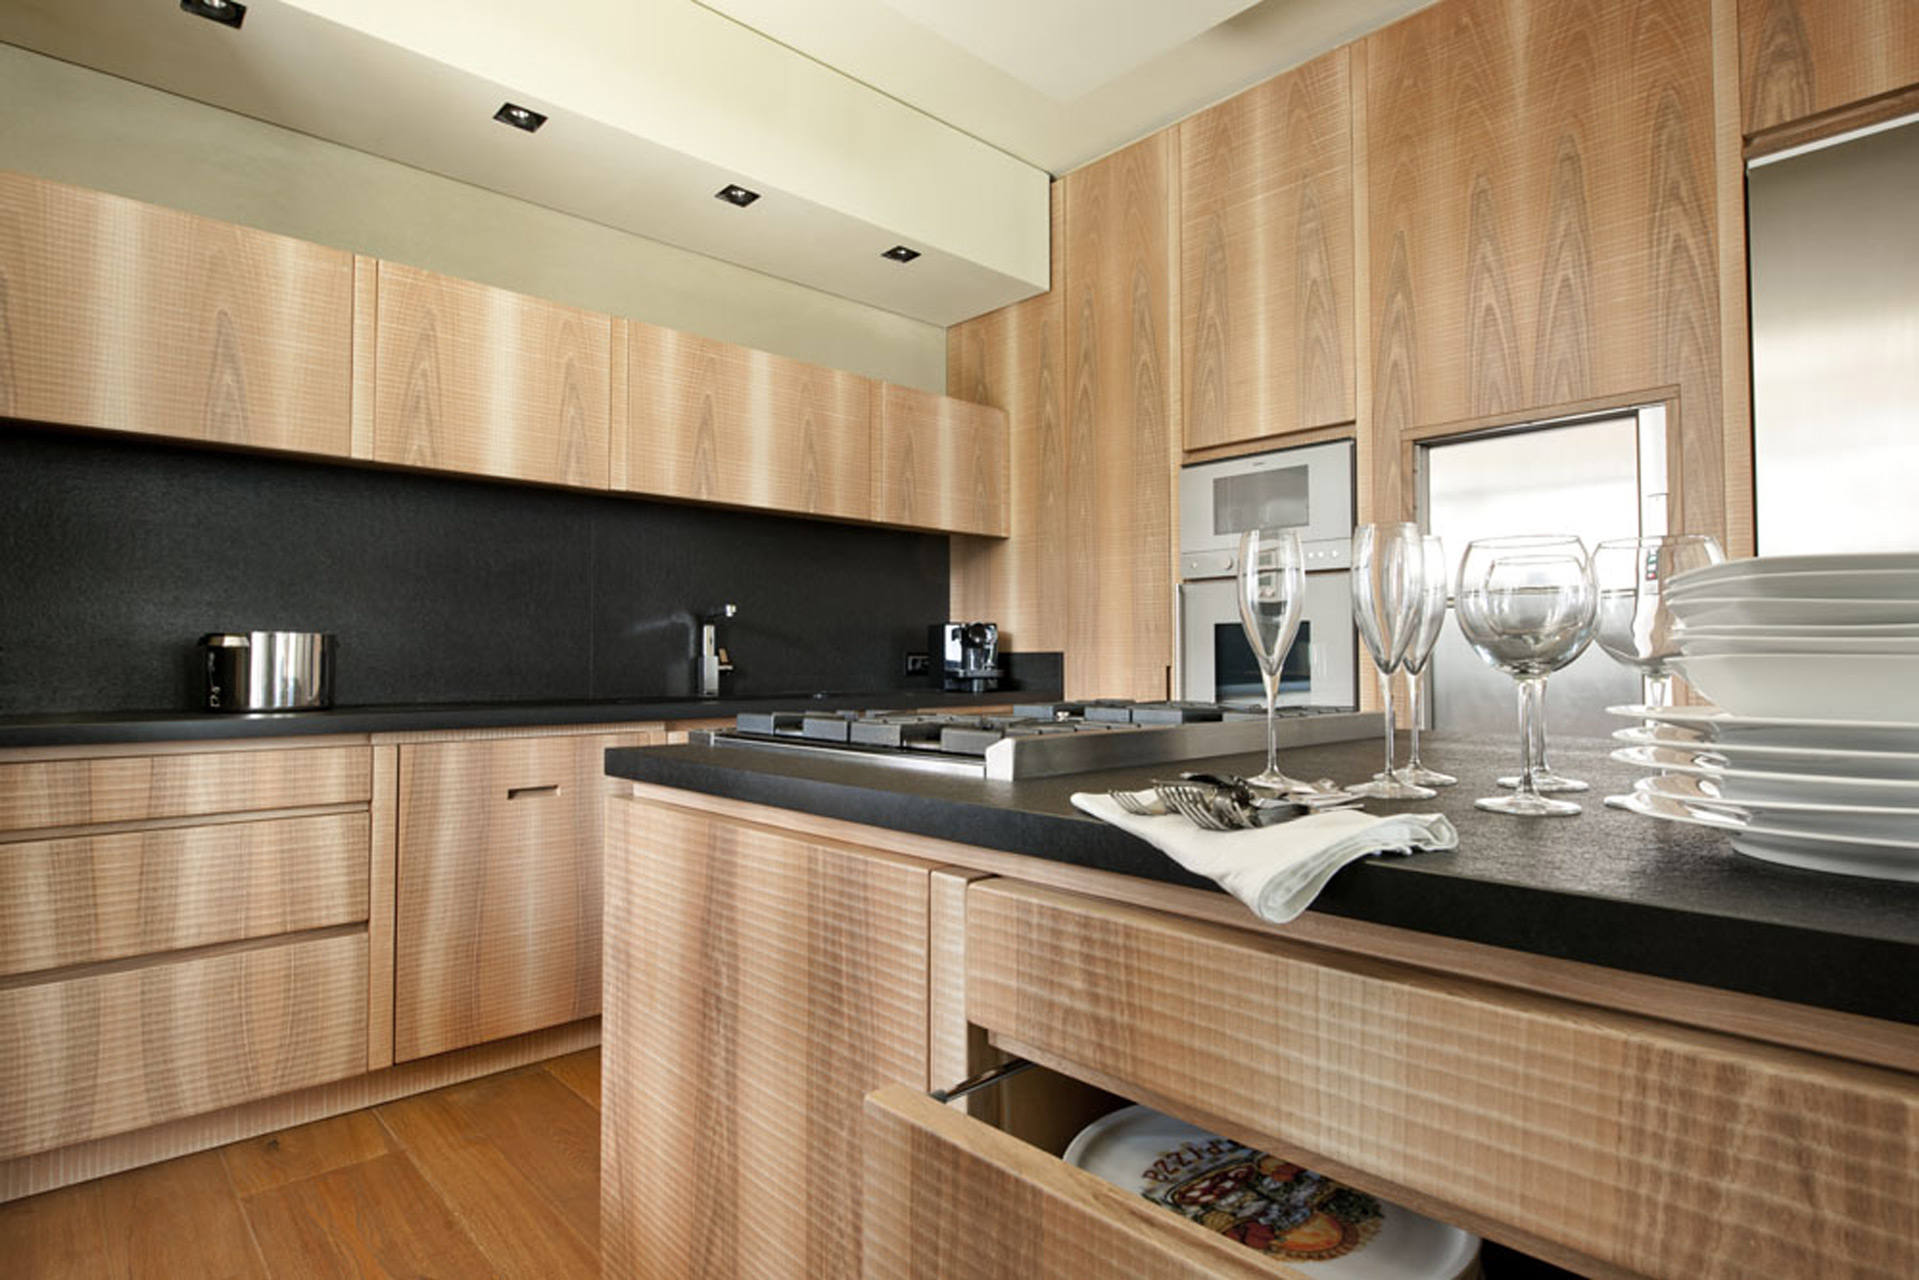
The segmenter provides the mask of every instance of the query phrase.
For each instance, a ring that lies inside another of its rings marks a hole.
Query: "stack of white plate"
[[[1848,874],[1919,882],[1919,553],[1759,558],[1718,564],[1675,577],[1667,587],[1667,603],[1681,625],[1679,671],[1718,707],[1612,710],[1653,723],[1615,735],[1634,743],[1614,757],[1662,771],[1640,782],[1630,808],[1649,816],[1728,829],[1735,849],[1764,860]]]

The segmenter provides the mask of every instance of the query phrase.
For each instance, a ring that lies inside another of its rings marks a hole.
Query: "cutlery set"
[[[1144,817],[1176,813],[1202,829],[1216,831],[1244,830],[1274,825],[1309,813],[1357,806],[1363,799],[1323,779],[1280,794],[1238,776],[1206,773],[1186,773],[1177,780],[1152,780],[1150,798],[1138,791],[1114,790],[1107,794],[1123,811]]]

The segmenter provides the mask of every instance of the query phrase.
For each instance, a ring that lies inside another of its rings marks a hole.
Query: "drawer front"
[[[348,813],[0,844],[0,976],[364,921],[368,911],[369,818],[364,814]]]
[[[366,1063],[367,940],[364,931],[355,931],[0,989],[0,1160],[147,1126],[362,1073]]]
[[[1251,1250],[912,1090],[892,1085],[867,1096],[862,1124],[865,1165],[862,1241],[864,1276],[871,1280],[927,1276],[950,1280],[1004,1280],[1008,1277],[1126,1277],[1130,1280],[1265,1280],[1295,1273],[1268,1265]]]
[[[1919,1186],[1919,1082],[1908,1076],[1299,946],[1267,935],[1213,926],[999,880],[968,890],[967,1016],[1017,1051],[1024,1047],[1110,1080],[1274,1149],[1372,1175],[1623,1269],[1655,1275],[1714,1276],[1902,1273],[1913,1255]]]
[[[608,747],[646,745],[658,735],[639,733],[466,741],[403,746],[400,754],[395,1023],[395,1058],[405,1060],[590,1016],[600,1011],[602,805],[610,786],[603,773],[603,753]]]
[[[193,754],[114,757],[0,764],[0,832],[368,801],[371,794],[371,748],[363,746],[246,750]]]

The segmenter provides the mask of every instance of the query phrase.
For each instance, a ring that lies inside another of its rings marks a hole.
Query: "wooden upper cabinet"
[[[1179,449],[1174,425],[1175,328],[1170,289],[1177,239],[1173,219],[1178,132],[1170,128],[1062,178],[1066,267],[1066,529],[1074,544],[1067,570],[1066,696],[1161,698],[1168,696],[1172,643],[1172,492]]]
[[[1745,128],[1748,135],[1919,84],[1919,5],[1910,0],[1738,0],[1741,89]]]
[[[877,385],[874,418],[874,518],[883,523],[938,531],[1006,536],[1008,437],[1006,411],[888,383]]]
[[[1444,0],[1365,39],[1373,416],[1386,488],[1398,463],[1397,433],[1408,428],[1552,411],[1600,397],[1663,396],[1675,388],[1684,458],[1675,527],[1715,532],[1724,515],[1717,226],[1710,6],[1683,0],[1594,5],[1580,0]]]
[[[613,489],[785,512],[864,520],[871,515],[871,381],[860,376],[640,322],[629,322],[626,348],[628,403],[617,407],[612,456]]]
[[[605,488],[608,477],[611,321],[610,317],[383,261],[378,267],[373,458],[385,463],[581,487]]]
[[[349,451],[353,258],[349,253],[14,173],[0,174],[0,416],[244,446],[346,456]]]
[[[1354,419],[1353,238],[1350,50],[1342,48],[1185,120],[1179,127],[1181,174],[1181,333],[1185,396],[1184,439],[1187,449],[1265,438]]]

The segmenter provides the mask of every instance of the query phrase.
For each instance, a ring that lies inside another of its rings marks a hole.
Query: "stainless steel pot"
[[[207,677],[207,705],[210,710],[245,712],[324,708],[331,704],[334,637],[326,633],[255,631],[243,633],[213,633],[202,637]]]

